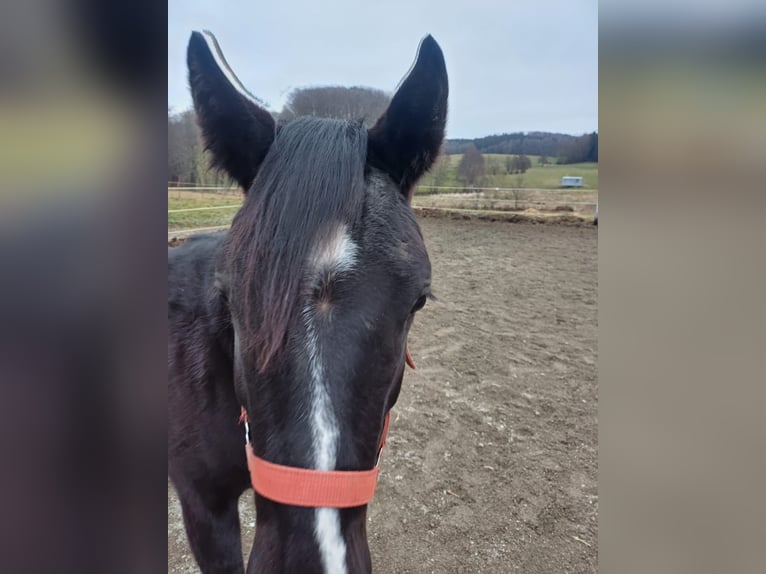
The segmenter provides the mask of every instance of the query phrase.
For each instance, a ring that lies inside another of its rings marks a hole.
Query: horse
[[[411,204],[415,184],[437,159],[444,137],[449,83],[442,50],[430,34],[421,41],[412,67],[395,91],[385,112],[370,128],[361,121],[306,117],[279,123],[241,83],[227,63],[214,36],[208,31],[191,33],[187,53],[190,88],[203,139],[215,167],[226,172],[244,191],[244,201],[227,232],[196,236],[168,252],[168,475],[178,495],[189,545],[203,574],[244,572],[237,499],[253,485],[257,527],[247,565],[247,573],[355,574],[373,571],[366,531],[367,509],[374,488],[390,410],[398,399],[409,354],[405,343],[415,315],[432,296],[430,260]],[[297,492],[307,485],[318,492]]]

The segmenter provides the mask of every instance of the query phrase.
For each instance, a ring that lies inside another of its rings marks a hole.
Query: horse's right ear
[[[368,163],[388,173],[407,197],[411,198],[414,184],[433,164],[437,157],[444,138],[447,112],[448,82],[446,67],[442,51],[432,36],[428,35],[421,41],[415,61],[410,71],[395,93],[388,108],[369,131],[368,144]]]
[[[187,53],[190,86],[195,109],[206,147],[211,152],[214,166],[223,169],[247,192],[254,180],[258,170],[274,139],[275,133],[275,123],[270,113],[261,106],[258,100],[247,91],[229,67],[213,34],[207,31],[195,32],[190,37]]]

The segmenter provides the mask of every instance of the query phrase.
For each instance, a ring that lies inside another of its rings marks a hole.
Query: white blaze
[[[337,272],[346,272],[351,270],[356,262],[357,246],[351,238],[345,225],[339,225],[329,235],[327,239],[318,245],[312,259],[313,269],[317,272],[325,270],[329,270]]]
[[[304,308],[303,315],[307,336],[306,348],[309,361],[310,383],[312,399],[311,418],[313,447],[314,451],[314,467],[319,470],[335,470],[339,437],[339,430],[328,392],[326,376],[315,326],[314,306],[310,303]],[[341,533],[339,511],[333,508],[315,508],[315,535],[319,548],[325,574],[346,574],[346,546]],[[326,241],[319,245],[312,258],[313,270],[317,272],[329,269],[335,272],[351,271],[356,260],[357,247],[349,235],[345,226],[339,225]]]

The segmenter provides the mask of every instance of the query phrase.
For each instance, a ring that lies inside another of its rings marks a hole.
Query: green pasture
[[[537,156],[528,156],[533,164],[521,177],[521,183],[518,179],[520,174],[504,174],[507,155],[495,154],[484,154],[485,164],[485,176],[480,187],[559,189],[562,176],[583,176],[583,190],[598,190],[598,163],[583,163],[560,165],[553,163],[543,166],[539,165]],[[463,183],[457,178],[457,171],[462,155],[450,155],[446,176],[437,185],[448,187],[462,187]],[[435,185],[435,173],[425,175],[419,183],[417,193],[428,193],[431,187]],[[461,190],[443,190],[440,192],[459,191]],[[550,162],[556,159],[549,158]]]
[[[213,194],[197,194],[181,191],[182,197],[175,197],[176,192],[169,189],[168,196],[168,231],[229,225],[242,201],[240,197],[232,196],[217,197]],[[178,213],[173,213],[174,210],[204,208],[206,207],[219,207],[216,209],[189,211]],[[225,207],[230,205],[235,207]]]
[[[561,201],[577,201],[576,195],[583,193],[583,201],[590,200],[590,195],[598,189],[598,163],[584,163],[564,165],[550,164],[546,166],[539,165],[537,156],[529,156],[532,164],[520,182],[518,174],[504,174],[506,155],[494,154],[485,154],[485,175],[480,187],[516,188],[561,190]],[[236,193],[226,194],[168,189],[168,231],[223,226],[230,224],[242,200],[242,196]],[[450,155],[447,169],[438,186],[459,188],[451,190],[431,190],[434,183],[434,173],[426,174],[418,185],[417,194],[461,192],[464,186],[457,178],[457,167],[461,159],[461,155]],[[566,175],[571,176],[582,176],[584,185],[582,189],[560,189],[560,178]],[[174,214],[173,210],[194,209]],[[217,207],[214,209],[197,209],[197,208]]]

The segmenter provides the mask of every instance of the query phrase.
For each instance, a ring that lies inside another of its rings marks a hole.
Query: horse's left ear
[[[445,63],[441,49],[432,36],[428,35],[421,41],[415,61],[410,71],[398,88],[387,110],[369,131],[368,144],[368,162],[389,174],[399,186],[404,194],[409,198],[414,184],[433,164],[438,155],[444,137],[447,113],[448,81]]]
[[[254,180],[258,170],[275,137],[275,123],[270,113],[260,105],[259,101],[246,90],[228,65],[212,32],[192,32],[187,51],[187,58],[190,85],[195,109],[206,147],[211,152],[214,165],[226,171],[247,192]]]

